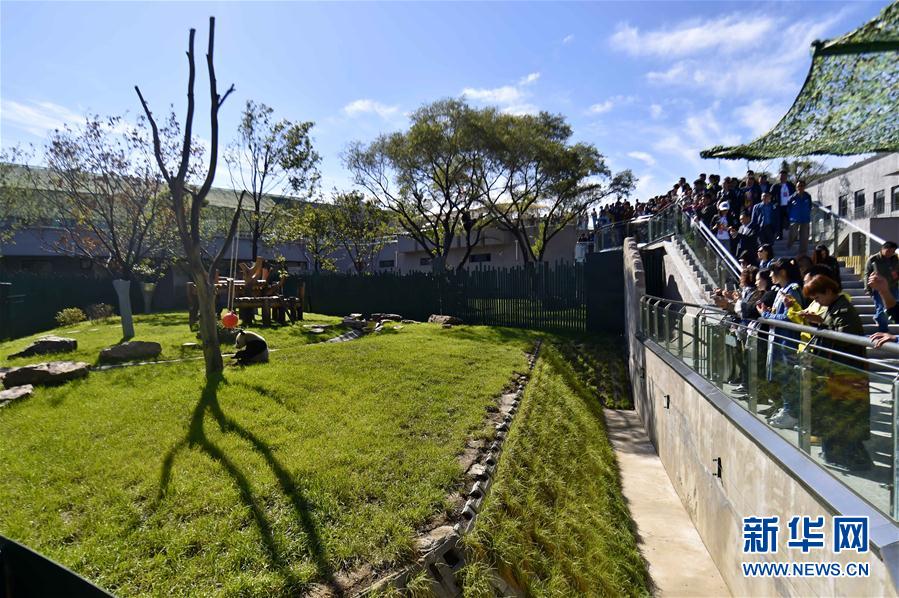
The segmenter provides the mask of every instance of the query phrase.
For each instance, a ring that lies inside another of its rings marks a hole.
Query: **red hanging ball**
[[[237,315],[232,311],[230,311],[222,317],[222,324],[225,328],[229,329],[233,329],[238,325],[239,319]]]

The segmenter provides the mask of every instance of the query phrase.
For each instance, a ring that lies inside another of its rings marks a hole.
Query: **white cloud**
[[[591,105],[588,111],[593,114],[599,114],[607,112],[611,110],[614,106],[614,102],[611,100],[606,100],[606,101],[599,103]]]
[[[685,86],[702,93],[723,98],[738,95],[749,101],[761,95],[793,97],[798,92],[797,73],[808,68],[810,43],[814,40],[825,37],[832,27],[844,17],[848,8],[816,18],[808,18],[797,21],[760,14],[746,14],[702,21],[691,21],[669,31],[640,33],[637,29],[624,25],[613,36],[619,46],[635,55],[649,55],[672,59],[672,63],[659,65],[645,75],[650,83]],[[724,37],[736,20],[747,25],[737,37]],[[698,41],[692,36],[697,24],[707,29],[707,41]],[[670,36],[672,32],[685,35],[683,48],[679,50]],[[755,31],[756,39],[743,35],[744,31]]]
[[[650,116],[655,120],[656,120],[662,117],[664,112],[662,106],[659,104],[651,104],[649,108]]]
[[[380,117],[386,119],[399,114],[399,106],[389,106],[370,99],[358,99],[346,105],[343,109],[344,113],[351,117],[355,117],[364,114],[376,114]]]
[[[655,193],[651,191],[654,186],[653,183],[655,177],[651,174],[647,173],[648,174],[642,174],[637,177],[636,190],[636,198],[646,199]]]
[[[732,111],[734,115],[746,128],[750,130],[753,136],[757,137],[770,130],[779,120],[785,112],[785,109],[773,106],[765,100],[761,99],[757,99],[750,104],[739,106]]]
[[[720,105],[717,101],[704,111],[689,113],[678,127],[655,127],[650,134],[656,140],[652,146],[656,152],[677,156],[695,167],[700,167],[703,161],[699,156],[700,151],[719,144],[726,145],[733,145],[740,142],[741,138],[725,129],[720,123],[717,116]]]
[[[527,89],[539,80],[541,73],[533,72],[519,79],[518,83],[514,85],[505,85],[493,88],[463,88],[462,96],[473,101],[486,104],[493,104],[499,106],[502,112],[515,115],[532,114],[539,112],[539,108],[527,100],[533,94]]]
[[[490,89],[485,89],[465,88],[462,92],[463,96],[472,100],[486,103],[505,104],[513,103],[518,101],[522,98],[522,93],[517,87],[509,85]]]
[[[656,162],[653,156],[647,152],[637,151],[633,151],[626,154],[630,157],[639,160],[643,162],[649,166],[653,166]]]
[[[562,39],[562,43],[567,45],[568,44],[572,42],[575,38],[574,34],[569,34]]]
[[[620,105],[632,103],[637,99],[633,96],[616,95],[602,102],[596,103],[590,106],[587,111],[590,114],[601,114],[607,112]]]
[[[712,19],[687,21],[674,26],[659,30],[642,32],[637,28],[626,24],[619,24],[609,41],[612,47],[621,49],[633,55],[652,55],[664,57],[684,56],[710,50],[728,53],[733,53],[748,47],[754,47],[770,33],[774,30],[775,22],[773,18],[762,15],[754,15],[750,18],[743,14],[725,16]]]
[[[646,78],[651,82],[660,83],[669,83],[678,81],[687,75],[687,69],[685,63],[679,62],[664,71],[651,71],[646,74]]]
[[[524,103],[522,104],[516,104],[504,107],[501,111],[504,113],[518,116],[525,115],[533,115],[539,113],[539,108],[532,104]]]
[[[47,101],[42,101],[23,103],[4,99],[0,104],[2,111],[2,120],[37,137],[46,137],[48,133],[56,129],[62,129],[65,124],[76,126],[84,122],[84,116],[74,112],[63,106]]]

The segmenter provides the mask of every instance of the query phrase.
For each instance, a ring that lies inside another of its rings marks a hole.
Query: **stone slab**
[[[3,384],[7,389],[28,384],[37,385],[50,385],[59,384],[76,379],[86,377],[89,372],[89,364],[82,362],[60,361],[54,361],[13,368],[6,372],[3,379]]]

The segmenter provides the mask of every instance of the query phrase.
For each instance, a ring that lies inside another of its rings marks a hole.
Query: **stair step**
[[[866,335],[870,335],[878,332],[878,328],[877,324],[871,323],[867,323],[863,321],[863,328]],[[899,335],[899,324],[889,324],[889,332],[895,335]]]

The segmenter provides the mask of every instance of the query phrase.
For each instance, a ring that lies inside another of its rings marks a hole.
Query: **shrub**
[[[66,326],[85,321],[87,318],[84,312],[78,308],[66,308],[56,313],[55,318],[57,322],[60,326]]]
[[[115,313],[113,306],[103,303],[99,303],[95,304],[92,304],[87,307],[87,316],[91,321],[102,320],[113,317]]]

